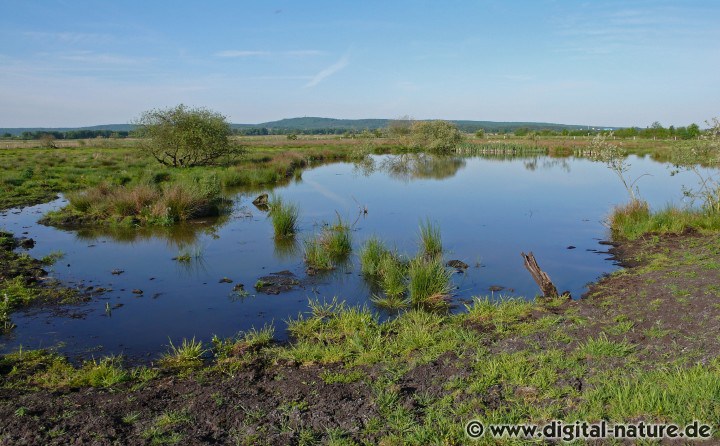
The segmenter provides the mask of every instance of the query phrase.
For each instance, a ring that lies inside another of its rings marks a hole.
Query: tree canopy
[[[239,153],[239,147],[229,138],[232,134],[231,128],[225,116],[205,108],[189,108],[182,104],[168,109],[155,109],[144,112],[136,122],[137,128],[136,132],[138,136],[145,139],[140,145],[141,150],[147,152],[163,165],[178,167],[185,167],[214,164],[230,158]]]
[[[463,136],[455,124],[447,121],[437,120],[432,121],[417,121],[412,124],[411,129],[411,137],[414,146],[432,151],[443,151],[453,149],[463,140]]]

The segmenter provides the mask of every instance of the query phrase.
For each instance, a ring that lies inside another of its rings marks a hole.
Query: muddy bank
[[[557,300],[533,303],[477,301],[467,314],[446,317],[410,312],[396,323],[379,324],[328,308],[294,326],[298,339],[295,345],[232,349],[232,356],[214,360],[209,352],[205,354],[206,367],[169,370],[157,365],[113,383],[109,370],[102,371],[105,381],[85,377],[92,385],[71,379],[72,372],[54,358],[5,355],[0,361],[0,444],[403,444],[466,444],[462,425],[472,417],[506,423],[563,419],[631,421],[645,420],[682,422],[695,419],[718,426],[718,419],[720,328],[720,241],[716,235],[687,234],[646,238],[614,247],[613,252],[627,268],[599,280],[580,301]],[[652,397],[654,391],[663,392],[658,405]]]
[[[44,268],[56,261],[58,256],[52,255],[40,260],[32,258],[22,251],[34,247],[34,240],[24,237],[16,237],[11,233],[0,230],[0,334],[11,332],[14,327],[11,315],[14,311],[35,306],[56,306],[84,301],[88,298],[77,290],[68,288],[57,281],[49,278],[47,272]]]

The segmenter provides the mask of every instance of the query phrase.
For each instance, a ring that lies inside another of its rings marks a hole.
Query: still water
[[[107,232],[60,230],[35,223],[45,212],[65,205],[64,200],[2,213],[0,227],[35,239],[37,245],[28,252],[38,258],[57,250],[65,255],[50,270],[50,275],[81,289],[102,287],[113,290],[95,295],[90,302],[69,308],[32,310],[13,314],[16,330],[0,338],[0,349],[57,347],[67,355],[123,354],[131,358],[156,358],[170,342],[193,337],[207,342],[215,334],[224,337],[273,322],[278,340],[286,338],[285,321],[306,310],[309,298],[345,300],[349,305],[372,305],[370,288],[361,275],[356,254],[365,239],[375,235],[409,256],[417,252],[418,224],[428,218],[441,228],[446,260],[459,259],[471,266],[463,274],[454,274],[453,311],[464,311],[463,302],[477,295],[534,297],[539,291],[522,264],[521,252],[532,251],[561,291],[568,290],[578,299],[586,290],[586,284],[617,268],[600,242],[609,238],[603,221],[615,204],[627,202],[627,193],[613,173],[603,164],[584,159],[456,157],[438,158],[420,155],[371,156],[363,162],[326,164],[303,172],[302,178],[272,191],[287,202],[295,202],[301,210],[300,227],[296,245],[275,243],[267,214],[250,204],[257,193],[237,192],[232,213],[214,221],[195,222],[172,230]],[[318,232],[324,223],[335,221],[337,213],[352,224],[354,254],[349,264],[326,275],[308,277],[303,263],[302,240]],[[668,166],[648,159],[630,157],[630,179],[646,174],[638,183],[641,196],[655,208],[682,201],[682,185],[694,186],[694,178],[683,174],[671,176]],[[293,272],[302,285],[293,290],[277,295],[258,294],[253,287],[259,277],[286,270]],[[191,253],[192,260],[186,264],[172,259],[182,252]],[[248,296],[232,292],[235,285],[243,283]],[[503,287],[503,291],[490,291],[491,287]],[[390,316],[377,309],[381,317]]]

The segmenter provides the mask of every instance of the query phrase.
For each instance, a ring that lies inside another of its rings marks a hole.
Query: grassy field
[[[240,142],[246,150],[245,155],[225,166],[170,169],[162,166],[136,148],[137,141],[132,139],[80,140],[66,140],[56,149],[40,148],[37,141],[4,141],[0,147],[0,163],[6,167],[0,175],[0,209],[34,204],[51,200],[59,192],[65,193],[97,186],[104,182],[114,185],[133,186],[137,184],[163,182],[167,184],[210,175],[216,175],[224,188],[245,187],[261,187],[276,184],[291,178],[296,170],[315,162],[355,159],[367,153],[386,153],[404,150],[397,140],[384,138],[360,139],[302,136],[295,140],[288,140],[285,136],[239,137]],[[584,155],[591,143],[591,138],[569,137],[558,137],[530,140],[523,138],[506,137],[481,139],[470,138],[458,149],[459,153],[507,154],[544,153],[553,156]],[[670,160],[674,152],[684,151],[689,143],[680,141],[624,140],[621,146],[630,153],[648,155],[660,160]]]

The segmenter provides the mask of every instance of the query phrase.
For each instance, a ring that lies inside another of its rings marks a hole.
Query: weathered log
[[[541,270],[532,252],[527,253],[529,254],[521,253],[524,260],[524,265],[540,288],[545,298],[555,298],[559,296],[557,289],[546,272]]]

